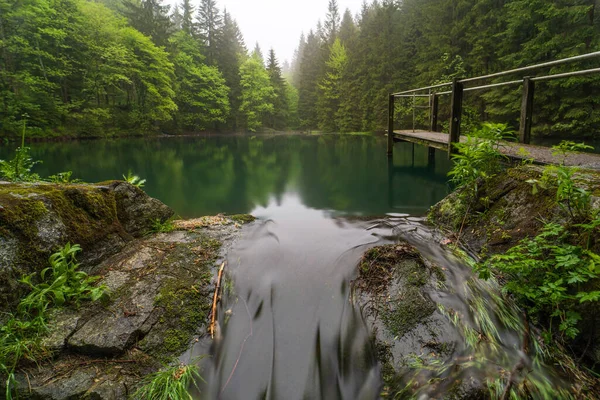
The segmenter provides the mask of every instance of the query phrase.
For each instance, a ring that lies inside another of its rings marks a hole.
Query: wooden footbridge
[[[529,73],[544,68],[594,58],[600,58],[600,51],[582,55],[553,61],[487,75],[463,79],[455,79],[450,82],[389,94],[389,111],[387,152],[390,157],[393,153],[394,142],[405,141],[428,146],[431,152],[438,149],[448,152],[449,156],[457,150],[453,144],[467,139],[460,132],[462,113],[463,94],[467,92],[484,90],[502,86],[517,85],[522,85],[522,92],[521,111],[518,143],[512,142],[503,142],[499,149],[503,154],[516,159],[531,158],[535,162],[544,164],[557,163],[563,159],[553,156],[550,148],[530,144],[534,99],[535,83],[557,79],[600,73],[600,68],[588,69],[556,74],[535,76],[526,76],[517,80],[472,86],[473,83],[489,81],[490,79],[523,73]],[[413,98],[413,130],[394,130],[395,100],[399,98]],[[416,98],[428,98],[429,104],[425,108],[429,109],[430,121],[430,130],[414,130],[415,111],[416,107],[415,102]],[[439,132],[438,116],[439,106],[439,97],[451,95],[449,134]],[[568,157],[566,161],[568,165],[590,166],[600,169],[600,154],[578,153]]]

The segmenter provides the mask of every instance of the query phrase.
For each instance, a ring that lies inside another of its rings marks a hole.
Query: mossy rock
[[[84,271],[117,252],[128,242],[149,230],[153,219],[166,220],[174,213],[158,200],[151,198],[138,188],[125,182],[115,181],[100,185],[84,184],[17,183],[0,183],[0,312],[14,306],[23,293],[17,282],[23,275],[37,272],[46,267],[50,255],[68,242],[81,245],[83,251],[79,258]]]

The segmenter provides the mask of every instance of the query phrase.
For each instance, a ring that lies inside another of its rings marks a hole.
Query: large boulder
[[[83,251],[79,258],[84,271],[122,249],[127,242],[148,232],[154,220],[163,222],[173,215],[173,211],[161,202],[148,196],[140,189],[125,182],[113,181],[95,185],[82,184],[14,183],[0,182],[0,312],[14,306],[22,294],[18,281],[24,275],[39,271],[47,266],[49,255],[68,242],[81,245]]]

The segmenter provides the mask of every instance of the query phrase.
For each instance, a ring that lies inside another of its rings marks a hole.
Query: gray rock
[[[119,302],[113,305],[107,310],[102,310],[97,314],[93,316],[80,328],[73,335],[68,341],[68,346],[71,350],[84,354],[119,355],[126,351],[128,347],[145,336],[152,327],[158,317],[154,310],[154,300],[158,292],[158,285],[153,283],[150,287],[143,281],[134,286],[132,291],[126,302]]]
[[[173,216],[174,212],[168,207],[158,200],[148,196],[139,188],[124,182],[116,182],[111,187],[114,192],[117,206],[117,211],[119,220],[126,231],[137,238],[147,233],[151,229],[153,220],[159,220],[163,222]]]
[[[59,352],[63,350],[68,339],[75,331],[81,318],[81,313],[75,310],[64,308],[53,310],[49,317],[48,324],[51,328],[49,335],[42,340],[42,344],[52,352]]]
[[[84,397],[88,391],[89,387],[93,385],[96,374],[93,370],[89,370],[75,369],[70,375],[59,380],[50,385],[40,385],[42,386],[32,388],[33,393],[42,398],[56,400],[71,400],[80,399]]]
[[[66,227],[57,214],[52,209],[52,204],[46,201],[46,206],[49,211],[38,220],[35,223],[37,230],[37,239],[36,244],[45,251],[50,252],[67,242],[66,241]]]

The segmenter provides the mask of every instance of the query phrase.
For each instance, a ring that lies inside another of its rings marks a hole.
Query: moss
[[[252,222],[256,220],[257,219],[253,216],[249,214],[237,214],[229,216],[228,216],[232,221],[238,222],[243,224]]]
[[[189,339],[189,335],[185,332],[181,330],[173,329],[167,329],[164,336],[164,341],[163,341],[165,349],[170,352],[175,352],[187,346]]]
[[[181,354],[186,348],[195,334],[206,325],[212,304],[212,287],[211,282],[213,275],[211,271],[222,243],[215,239],[195,234],[197,239],[189,243],[178,244],[161,263],[160,269],[167,271],[171,277],[164,283],[155,300],[155,305],[163,309],[163,315],[153,329],[155,337],[152,339],[146,338],[140,342],[140,347],[145,351],[161,360],[165,361],[174,356]],[[157,335],[160,343],[153,343]]]
[[[434,312],[436,308],[434,303],[427,297],[422,292],[421,288],[428,282],[429,276],[428,272],[423,263],[416,260],[404,260],[397,264],[394,276],[404,281],[395,295],[391,295],[385,303],[380,304],[380,311],[382,321],[394,336],[401,337],[417,325]]]
[[[364,254],[359,265],[359,277],[354,283],[355,287],[362,291],[370,294],[377,299],[386,299],[377,303],[371,310],[375,315],[379,315],[381,320],[392,335],[400,337],[420,323],[435,311],[435,305],[423,292],[423,287],[430,281],[432,273],[440,280],[445,280],[444,273],[435,266],[428,268],[416,249],[406,243],[374,247]]]

